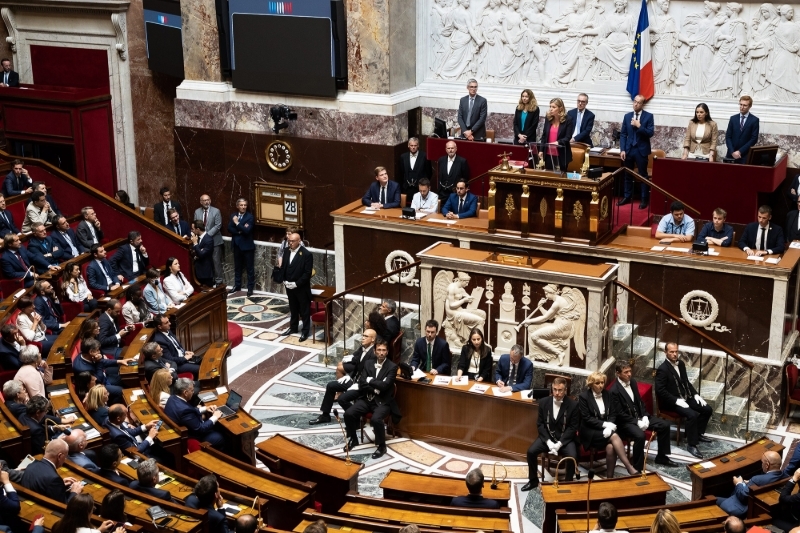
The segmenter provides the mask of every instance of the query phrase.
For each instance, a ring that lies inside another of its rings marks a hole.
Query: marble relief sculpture
[[[468,340],[470,330],[477,327],[483,331],[486,320],[486,312],[477,308],[484,290],[481,286],[474,288],[471,294],[466,292],[465,288],[469,283],[471,278],[466,272],[459,272],[454,276],[453,272],[442,270],[436,274],[433,285],[434,318],[441,323],[448,343],[451,350],[458,352]]]
[[[721,9],[721,17],[722,23],[715,32],[716,49],[714,60],[709,69],[709,81],[708,90],[710,95],[719,98],[734,98],[741,94],[744,52],[746,51],[747,32],[746,23],[742,20],[737,18],[742,9],[742,5],[735,2],[729,2]]]
[[[714,46],[718,22],[716,16],[720,9],[720,3],[705,0],[702,14],[694,13],[687,16],[684,21],[681,33],[678,38],[684,45],[684,50],[679,65],[684,69],[677,84],[686,86],[685,94],[700,95],[705,95],[707,90],[707,82],[709,78],[709,68],[714,59]]]
[[[586,353],[585,336],[585,329],[587,314],[587,307],[585,298],[579,289],[566,287],[561,290],[554,284],[548,284],[543,288],[545,297],[540,300],[535,310],[521,322],[520,326],[527,325],[528,343],[528,353],[530,358],[546,362],[557,361],[558,366],[569,365],[570,343],[574,343],[576,351],[580,358],[584,359]],[[553,302],[548,309],[543,308],[548,301]]]
[[[615,0],[614,4],[615,8],[614,12],[607,15],[603,18],[596,50],[596,57],[599,64],[598,79],[626,80],[630,64],[631,52],[631,46],[637,26],[637,19],[628,13],[628,0]]]
[[[674,18],[668,14],[670,0],[657,0],[657,8],[650,22],[651,54],[653,66],[655,88],[656,94],[672,94],[676,78],[678,51],[679,42],[677,38],[678,32]]]
[[[773,57],[772,52],[775,45],[774,35],[779,19],[778,11],[773,4],[765,3],[760,6],[759,10],[753,20],[747,47],[745,66],[747,73],[744,85],[744,90],[749,92],[756,98],[762,98],[767,96],[770,83],[767,77],[771,70]]]
[[[772,99],[781,102],[796,102],[800,93],[800,88],[798,84],[798,74],[800,74],[800,59],[797,54],[800,49],[800,27],[793,19],[793,8],[788,5],[782,5],[779,10],[780,18],[775,31],[774,38],[775,47],[773,61],[768,78],[773,86],[772,93]]]

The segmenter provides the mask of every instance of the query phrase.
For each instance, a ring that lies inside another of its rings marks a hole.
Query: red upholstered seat
[[[188,438],[187,441],[187,449],[188,453],[192,453],[193,452],[198,451],[201,449],[201,445],[200,441],[197,440],[192,438]]]
[[[798,375],[798,368],[793,364],[788,364],[786,369],[787,373],[787,387],[790,392],[790,397],[796,400],[800,400],[800,387],[797,387]]]
[[[229,321],[227,323],[228,335],[228,339],[232,348],[238,346],[243,340],[243,333],[242,329],[239,325]]]
[[[64,313],[66,322],[69,322],[79,314],[83,312],[83,302],[78,302],[64,301],[61,303]]]
[[[136,337],[138,332],[142,329],[143,325],[142,323],[135,323],[133,332],[129,333],[122,338],[122,342],[123,346],[129,346],[133,341]]]

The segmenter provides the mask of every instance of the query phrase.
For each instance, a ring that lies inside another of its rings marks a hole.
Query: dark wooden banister
[[[398,275],[402,272],[421,265],[421,261],[416,261],[416,262],[409,264],[380,276],[376,276],[370,280],[351,288],[345,290],[339,293],[337,293],[322,302],[326,304],[336,299],[368,285],[376,281],[384,279],[394,275]]]
[[[643,177],[634,171],[625,167],[621,167],[611,174],[616,179],[617,175],[621,173],[629,175],[635,179],[655,190],[656,190],[668,198],[673,201],[679,201],[683,204],[687,211],[692,211],[695,215],[700,216],[701,212],[668,192],[660,186],[653,184],[650,180]]]
[[[704,332],[688,323],[682,318],[675,315],[658,304],[654,302],[642,294],[623,283],[615,280],[615,285],[629,292],[669,318],[688,328],[700,336],[706,341],[735,359],[749,369],[753,368],[754,364],[746,360],[708,335]]]

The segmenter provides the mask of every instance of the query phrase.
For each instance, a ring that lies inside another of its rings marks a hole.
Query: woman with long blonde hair
[[[170,395],[170,389],[172,382],[172,377],[170,371],[162,368],[156,371],[153,375],[150,382],[150,394],[153,399],[159,402],[159,404],[163,409]]]
[[[572,159],[570,140],[574,129],[574,122],[567,114],[563,101],[559,98],[553,98],[550,102],[549,109],[546,115],[541,141],[545,147],[540,155],[544,157],[546,169],[565,172]]]
[[[540,112],[536,98],[532,90],[528,89],[524,89],[521,94],[519,102],[516,109],[513,121],[514,136],[513,139],[514,144],[522,145],[535,141],[536,132],[539,122]]]
[[[102,385],[95,385],[88,392],[84,405],[87,411],[96,422],[101,425],[105,424],[108,418],[108,408],[107,404],[109,396],[107,389]]]

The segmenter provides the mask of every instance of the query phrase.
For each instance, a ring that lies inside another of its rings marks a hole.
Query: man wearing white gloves
[[[530,447],[527,452],[527,461],[529,469],[529,482],[520,490],[529,491],[539,486],[538,473],[538,455],[547,452],[566,457],[578,458],[576,435],[580,420],[580,414],[577,402],[571,398],[567,397],[566,380],[561,377],[556,377],[553,382],[551,388],[552,395],[541,400],[538,407],[538,438]],[[575,471],[575,463],[568,461],[566,468],[566,481],[572,481]]]
[[[667,457],[671,453],[670,438],[670,426],[668,422],[654,416],[650,417],[639,393],[638,386],[635,380],[631,378],[631,366],[627,361],[622,361],[616,365],[617,378],[611,389],[613,401],[617,410],[617,432],[621,438],[633,440],[633,449],[632,464],[640,472],[644,466],[645,430],[657,432],[657,442],[658,448],[655,462],[661,465],[675,467],[680,465]]]
[[[668,342],[665,346],[666,359],[657,370],[655,381],[655,390],[660,409],[664,411],[671,411],[686,419],[685,427],[689,453],[700,459],[704,459],[697,447],[698,442],[712,442],[709,438],[704,436],[707,425],[712,415],[712,409],[707,403],[696,391],[688,379],[685,364],[679,360],[679,348],[676,342]]]

